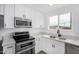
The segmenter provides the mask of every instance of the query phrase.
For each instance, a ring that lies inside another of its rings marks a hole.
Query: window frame
[[[55,29],[58,28],[64,30],[72,30],[72,13],[71,12],[67,12],[59,15],[53,15],[56,16],[58,16],[58,25],[56,28],[52,28],[52,29],[49,27],[50,25],[48,27],[49,30]],[[70,13],[70,28],[68,29],[64,28],[60,28],[60,24],[59,26],[60,23],[60,19],[59,18],[62,14],[63,15],[69,13]],[[49,21],[49,23],[50,23],[50,22]],[[52,17],[53,17],[53,16],[52,16]]]
[[[58,25],[60,29],[62,29],[67,30],[65,29],[70,30],[72,29],[72,18],[71,20],[72,16],[71,18],[71,12],[67,12],[67,13],[60,14],[59,17],[59,25]],[[60,16],[66,14],[67,14],[70,13],[70,25],[69,29],[68,29],[63,26],[60,28]]]
[[[56,27],[54,26],[53,25],[54,28],[51,29],[54,29],[56,29],[58,27],[58,23]],[[54,16],[50,16],[50,17],[54,17],[55,16],[59,17],[58,15],[54,15]],[[50,29],[52,28],[50,28],[50,25],[48,25],[48,29]],[[49,23],[50,24],[50,20]],[[59,20],[58,19],[58,21],[59,21]]]

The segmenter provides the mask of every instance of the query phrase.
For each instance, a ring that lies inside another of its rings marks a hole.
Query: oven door
[[[19,54],[35,54],[35,48],[32,48],[32,49],[25,51],[24,51],[21,53]]]
[[[24,54],[22,53],[30,54],[34,53],[35,47],[35,41],[33,40],[30,41],[26,42],[28,41],[24,42],[22,42],[16,45],[16,54]],[[30,51],[30,52],[29,53],[29,51]]]

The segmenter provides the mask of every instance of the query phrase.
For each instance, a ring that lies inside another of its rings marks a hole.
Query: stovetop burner
[[[13,37],[16,42],[17,43],[30,40],[33,40],[34,38],[30,36],[29,32],[15,32],[13,35]]]

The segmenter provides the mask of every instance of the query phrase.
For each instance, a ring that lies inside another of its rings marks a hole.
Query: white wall
[[[47,14],[47,18],[46,17],[47,21],[45,22],[46,24],[46,29],[48,26],[49,18],[48,17],[51,16],[57,15],[69,12],[71,12],[72,22],[72,30],[70,31],[65,31],[61,30],[61,33],[69,35],[77,36],[75,35],[79,36],[79,5],[67,5],[67,6],[59,8],[55,10],[53,10]],[[56,28],[54,31],[51,31],[55,33],[56,32]]]

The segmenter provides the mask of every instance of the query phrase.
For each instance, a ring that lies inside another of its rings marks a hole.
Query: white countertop
[[[72,44],[78,46],[79,46],[79,40],[77,39],[68,39],[64,40],[57,38],[50,38],[49,36],[45,35],[41,35],[41,37],[46,38],[53,40],[54,40],[66,43]]]

